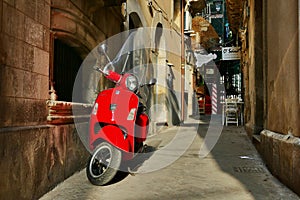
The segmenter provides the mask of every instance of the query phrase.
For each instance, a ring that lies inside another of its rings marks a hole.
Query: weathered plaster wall
[[[299,140],[300,132],[300,126],[299,122],[300,116],[299,93],[298,95],[299,87],[298,83],[300,78],[298,73],[299,67],[298,36],[299,32],[298,21],[298,0],[290,1],[288,4],[283,0],[274,4],[273,1],[267,0],[266,18],[265,20],[267,30],[265,34],[267,35],[267,73],[266,86],[267,98],[266,119],[265,128],[269,130],[261,132],[261,143],[260,148],[263,156],[272,173],[280,179],[285,184],[295,191],[298,194],[300,194],[300,174],[299,167],[300,163],[299,154],[300,144]]]
[[[247,73],[245,73],[246,101],[246,115],[247,127],[249,135],[258,134],[257,125],[261,125],[265,130],[260,133],[260,138],[258,148],[271,172],[283,182],[298,194],[300,194],[299,149],[300,124],[298,122],[300,118],[299,92],[299,67],[298,36],[299,32],[298,21],[298,1],[294,0],[287,3],[283,0],[275,2],[270,0],[261,1],[250,0],[250,13],[248,25],[248,38],[249,46],[242,60],[247,61],[248,67],[244,69]]]
[[[267,125],[267,129],[283,134],[291,134],[300,137],[300,125],[299,121],[300,117],[300,112],[299,97],[298,93],[299,89],[298,83],[299,79],[298,66],[298,36],[299,32],[298,21],[298,0],[293,0],[288,3],[282,0],[274,4],[272,1],[268,1],[267,19],[273,19],[266,21],[267,25],[268,45],[268,78],[267,76],[268,99],[267,106],[268,104]]]
[[[245,83],[245,119],[246,127],[248,130],[248,132],[251,136],[254,132],[255,128],[255,112],[256,114],[255,105],[256,101],[255,78],[255,29],[256,31],[255,22],[255,4],[254,0],[250,0],[248,4],[248,5],[250,9],[250,14],[248,20],[248,36],[247,41],[248,39],[248,44],[247,49],[244,55],[244,62],[243,66]]]

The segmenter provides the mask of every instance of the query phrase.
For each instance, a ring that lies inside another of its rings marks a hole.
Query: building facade
[[[0,0],[0,19],[1,23],[0,30],[0,75],[1,79],[0,88],[0,103],[1,107],[0,128],[0,173],[1,177],[0,186],[0,198],[15,199],[36,199],[75,172],[85,166],[88,155],[79,138],[71,118],[71,104],[72,85],[67,85],[74,77],[83,59],[97,44],[110,36],[123,31],[125,19],[122,12],[122,1],[104,1],[42,0],[28,1],[18,0],[14,1],[8,0]]]
[[[151,118],[150,134],[156,132],[160,127],[165,125],[172,126],[180,123],[186,115],[186,111],[183,115],[184,108],[187,108],[187,99],[184,98],[184,94],[186,97],[188,92],[185,86],[185,80],[180,77],[182,76],[189,77],[189,74],[185,76],[183,71],[185,68],[182,64],[181,51],[182,44],[181,31],[182,17],[181,12],[182,6],[182,2],[178,0],[172,1],[157,0],[155,1],[132,0],[127,2],[127,22],[126,24],[127,30],[138,28],[152,27],[152,32],[150,37],[151,49],[147,49],[148,67],[151,72],[150,76],[157,78],[158,82],[154,87],[151,105],[149,105]]]
[[[183,3],[179,0],[172,1],[156,0],[131,0],[127,1],[117,0],[86,1],[82,0],[37,0],[33,1],[13,0],[0,0],[0,65],[0,75],[1,79],[0,88],[0,105],[1,109],[0,122],[0,173],[1,177],[0,186],[0,197],[11,199],[37,199],[65,179],[85,166],[89,154],[78,136],[73,120],[72,107],[82,109],[83,115],[79,117],[88,118],[92,103],[89,99],[94,98],[96,94],[75,94],[79,102],[72,102],[74,97],[72,92],[74,80],[82,62],[92,49],[101,42],[112,36],[124,31],[144,27],[154,27],[154,34],[151,38],[154,48],[147,50],[146,56],[150,74],[160,80],[153,90],[154,94],[150,103],[152,122],[150,127],[151,133],[158,131],[159,125],[172,125],[177,124],[184,120],[183,108],[186,100],[188,86],[184,84],[185,68],[182,64],[181,49],[182,45],[181,30],[182,19],[181,12]],[[166,41],[162,33],[171,30],[173,35],[167,40],[175,42],[178,47],[176,53],[168,51]],[[100,80],[100,90],[106,84],[105,80]],[[82,85],[89,84],[82,79]]]
[[[241,64],[243,69],[245,88],[245,114],[246,128],[249,135],[252,138],[270,170],[281,181],[292,189],[298,194],[300,194],[300,172],[299,168],[300,162],[300,126],[299,122],[300,116],[300,102],[299,91],[300,87],[299,50],[299,1],[295,0],[289,2],[288,4],[284,1],[275,2],[267,0],[262,1],[254,0],[244,0],[242,6],[241,21],[239,29],[239,33],[242,44],[242,57]]]

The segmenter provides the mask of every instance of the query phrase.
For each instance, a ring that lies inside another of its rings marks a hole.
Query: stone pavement
[[[275,200],[279,199],[290,200],[296,200],[300,198],[283,185],[275,178],[269,172],[245,132],[244,128],[233,126],[223,127],[222,133],[219,139],[217,134],[213,135],[218,141],[210,153],[204,158],[199,158],[199,150],[202,145],[209,127],[210,118],[206,116],[201,116],[201,120],[197,119],[189,118],[185,124],[179,127],[172,127],[161,131],[157,134],[147,139],[147,144],[156,150],[149,159],[144,161],[142,165],[134,176],[129,175],[122,180],[111,185],[99,187],[90,184],[86,177],[85,170],[82,170],[60,184],[50,192],[44,195],[40,200],[96,199],[121,200],[126,199],[130,200],[141,199],[147,200],[158,199],[213,199],[246,200]],[[193,134],[195,137],[188,149],[186,151],[183,143],[189,140]],[[164,156],[156,156],[156,152],[164,148],[168,149],[162,153]],[[182,141],[182,146],[174,141],[175,136],[179,136],[179,141]],[[169,161],[173,163],[168,166],[158,166]],[[150,169],[158,168],[162,169],[146,173]],[[174,143],[178,148],[168,144]],[[185,152],[178,158],[181,151]],[[213,130],[218,130],[211,126]]]

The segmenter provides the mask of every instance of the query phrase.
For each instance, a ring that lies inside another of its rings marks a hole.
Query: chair
[[[225,102],[225,122],[226,126],[230,123],[235,123],[238,127],[239,115],[239,109],[237,104],[237,100],[235,99],[226,99]]]

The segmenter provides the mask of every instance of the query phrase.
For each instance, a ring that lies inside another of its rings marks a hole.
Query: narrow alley
[[[221,136],[211,152],[204,158],[199,158],[199,151],[206,133],[209,126],[210,120],[210,116],[201,116],[201,120],[197,119],[189,118],[185,124],[180,127],[180,133],[178,132],[179,127],[173,127],[163,130],[158,134],[147,139],[148,146],[157,149],[163,148],[174,138],[175,134],[186,134],[197,131],[197,135],[192,144],[184,154],[177,160],[169,166],[154,172],[141,174],[129,175],[122,180],[113,184],[102,187],[98,187],[91,184],[86,177],[85,169],[73,175],[41,198],[41,200],[78,199],[110,199],[108,200],[139,199],[212,199],[249,200],[253,199],[260,200],[266,200],[270,199],[275,200],[283,199],[288,200],[295,200],[300,198],[270,174],[246,133],[243,126],[224,126]],[[145,161],[144,164],[152,164]],[[171,154],[168,156],[175,156]]]

